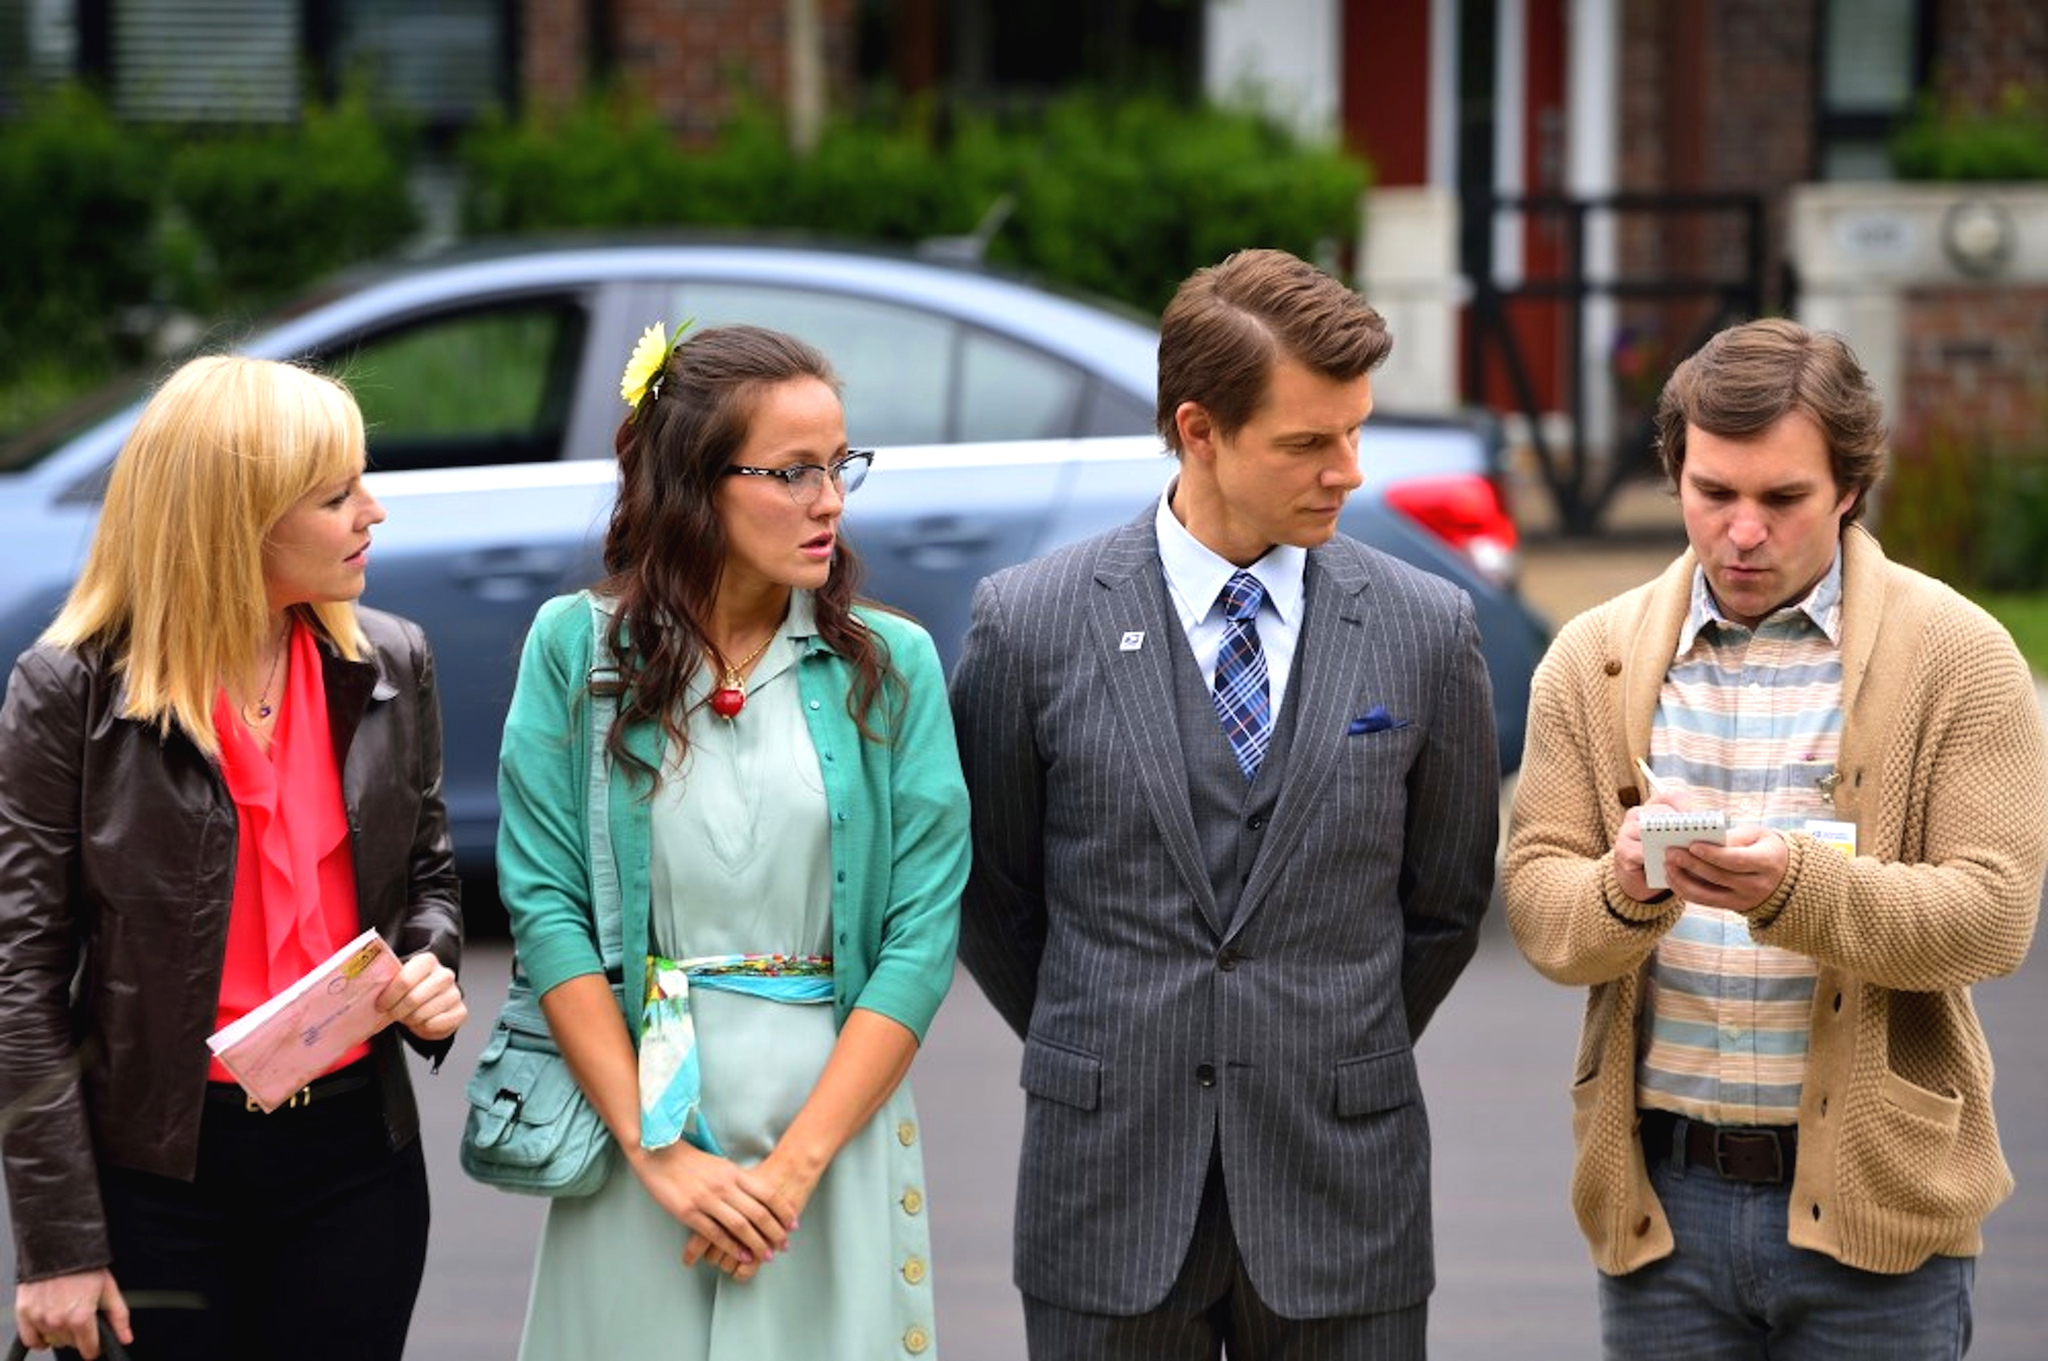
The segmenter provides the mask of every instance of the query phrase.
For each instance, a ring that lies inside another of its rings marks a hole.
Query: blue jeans
[[[1786,1361],[1953,1361],[1968,1351],[1975,1259],[1937,1256],[1907,1275],[1886,1275],[1854,1269],[1820,1253],[1792,1247],[1787,1240],[1789,1186],[1730,1182],[1709,1169],[1679,1167],[1668,1157],[1651,1159],[1650,1179],[1673,1227],[1675,1253],[1625,1276],[1599,1278],[1603,1350],[1609,1361]]]

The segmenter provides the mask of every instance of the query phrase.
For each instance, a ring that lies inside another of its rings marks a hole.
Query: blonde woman
[[[24,1343],[99,1354],[98,1312],[139,1359],[281,1355],[398,1361],[424,1262],[429,1205],[401,1039],[438,1063],[466,1012],[455,976],[461,941],[459,894],[441,796],[440,730],[430,651],[416,626],[357,606],[380,507],[363,485],[364,429],[356,403],[338,383],[289,364],[212,356],[182,366],[149,401],[115,464],[85,570],[54,624],[15,665],[0,716],[0,1106],[8,1113],[3,1154],[18,1253],[16,1327]],[[259,1005],[367,927],[376,927],[404,964],[376,1002],[392,1022],[271,1115],[252,1105],[205,1046],[208,1034]]]

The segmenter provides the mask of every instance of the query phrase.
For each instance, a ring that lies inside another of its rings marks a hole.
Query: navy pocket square
[[[1353,736],[1386,731],[1409,726],[1409,719],[1394,719],[1383,705],[1375,705],[1348,724],[1347,734]]]

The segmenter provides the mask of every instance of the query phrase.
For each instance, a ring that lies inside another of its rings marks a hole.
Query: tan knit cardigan
[[[1992,1117],[1992,1061],[1969,995],[1971,983],[2012,972],[2023,960],[2035,927],[2048,851],[2048,765],[2037,698],[2029,671],[2001,626],[1945,585],[1886,560],[1875,540],[1853,525],[1844,533],[1843,714],[1835,816],[1857,823],[1858,855],[1852,859],[1802,833],[1789,835],[1790,863],[1779,889],[1750,916],[1755,939],[1818,960],[1795,1178],[1790,1189],[1790,1242],[1873,1272],[1905,1273],[1935,1255],[1980,1253],[1982,1220],[2013,1188]],[[1518,947],[1551,980],[1590,988],[1571,1089],[1575,1158],[1570,1199],[1597,1266],[1609,1275],[1630,1272],[1673,1251],[1671,1228],[1650,1186],[1636,1130],[1635,1075],[1646,958],[1683,911],[1677,899],[1644,905],[1623,894],[1613,874],[1611,847],[1638,780],[1631,762],[1648,754],[1654,711],[1688,606],[1695,559],[1688,551],[1654,581],[1581,615],[1564,628],[1535,675],[1524,764],[1515,796],[1502,887]]]

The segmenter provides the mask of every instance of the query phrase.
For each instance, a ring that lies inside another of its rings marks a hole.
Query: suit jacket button
[[[1237,966],[1240,958],[1238,952],[1234,948],[1226,947],[1219,952],[1216,962],[1219,969],[1223,971],[1233,971]]]
[[[1216,1072],[1212,1065],[1205,1063],[1198,1066],[1195,1071],[1195,1078],[1199,1085],[1205,1088],[1214,1087],[1216,1080]]]

